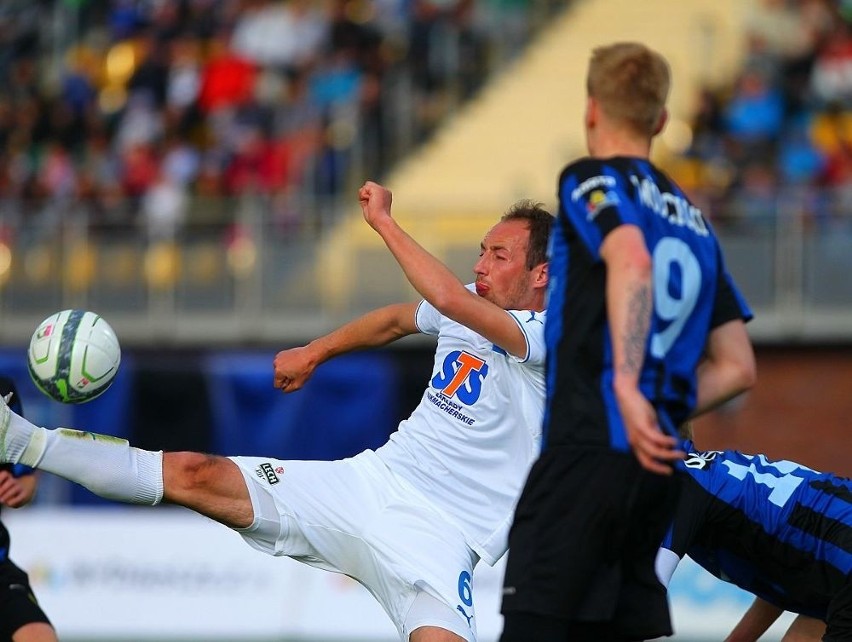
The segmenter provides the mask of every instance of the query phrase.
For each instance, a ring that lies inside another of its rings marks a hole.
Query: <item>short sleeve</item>
[[[440,312],[426,300],[422,300],[417,307],[415,314],[415,324],[420,332],[429,335],[439,335],[440,325],[442,316]]]
[[[559,180],[559,199],[561,212],[568,220],[591,253],[596,257],[600,257],[600,247],[607,234],[625,222],[639,224],[639,216],[630,194],[631,189],[622,173],[612,166],[603,161],[595,159],[584,159],[570,165],[563,170]]]
[[[521,363],[528,363],[534,365],[543,365],[545,361],[546,351],[544,328],[546,317],[546,312],[542,312],[527,310],[512,310],[508,312],[517,324],[525,337],[527,346],[526,355],[520,357],[509,355],[513,359]]]
[[[743,296],[736,287],[732,278],[725,268],[721,250],[718,250],[720,270],[711,322],[711,329],[733,320],[741,319],[747,322],[753,318],[753,314]]]
[[[445,317],[433,306],[427,300],[421,300],[415,313],[415,323],[420,333],[436,336],[439,334],[442,321]],[[464,286],[469,291],[475,293],[475,283],[469,283]]]

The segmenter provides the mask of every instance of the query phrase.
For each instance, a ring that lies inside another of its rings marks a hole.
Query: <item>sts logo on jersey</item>
[[[449,398],[455,396],[464,404],[471,405],[477,401],[481,393],[482,383],[488,373],[488,366],[484,360],[465,351],[456,350],[449,353],[443,362],[441,371],[432,378],[431,385]]]

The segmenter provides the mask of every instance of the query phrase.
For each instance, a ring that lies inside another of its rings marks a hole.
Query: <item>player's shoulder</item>
[[[563,169],[560,175],[560,183],[569,180],[580,183],[596,176],[611,176],[618,168],[607,160],[603,159],[588,157],[584,157],[567,164]]]
[[[564,167],[560,175],[560,181],[569,180],[580,182],[599,176],[605,176],[614,179],[619,176],[623,176],[629,173],[632,161],[627,157],[616,157],[604,158],[584,157],[570,163]]]
[[[618,201],[617,194],[625,190],[631,191],[631,185],[628,178],[629,168],[624,164],[625,159],[619,158],[600,159],[587,157],[576,161],[566,166],[561,173],[559,181],[559,188],[563,203],[569,201],[573,203],[587,203],[591,200],[598,204],[601,200],[607,202]]]
[[[524,309],[524,310],[509,309],[505,311],[516,319],[518,324],[524,329],[525,327],[532,328],[536,328],[543,327],[547,317],[546,309],[541,311]]]

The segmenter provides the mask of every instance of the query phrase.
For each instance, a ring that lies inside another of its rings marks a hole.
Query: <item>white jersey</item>
[[[411,415],[376,453],[392,471],[419,489],[464,535],[469,546],[489,565],[493,565],[505,552],[514,509],[532,462],[539,454],[545,390],[544,375],[545,350],[544,337],[545,312],[508,311],[527,338],[527,354],[518,359],[478,334],[442,315],[428,302],[422,301],[417,310],[416,323],[421,332],[438,336],[433,373],[419,405]]]

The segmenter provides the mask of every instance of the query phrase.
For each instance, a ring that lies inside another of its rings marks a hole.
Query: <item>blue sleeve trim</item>
[[[28,475],[34,474],[35,470],[27,466],[20,464],[13,464],[11,468],[12,475],[15,477],[20,477]]]

